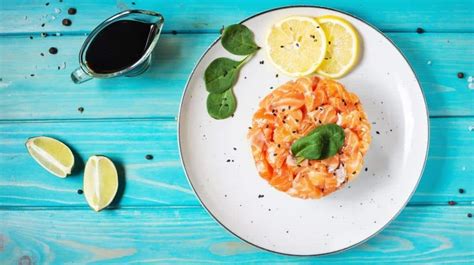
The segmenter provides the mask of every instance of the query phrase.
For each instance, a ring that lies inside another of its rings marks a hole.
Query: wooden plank
[[[78,65],[77,54],[84,38],[80,36],[37,38],[31,40],[27,37],[0,37],[0,79],[0,120],[31,119],[65,119],[88,118],[173,117],[177,114],[180,98],[188,76],[201,55],[218,34],[179,34],[163,36],[159,43],[152,68],[142,76],[134,78],[120,78],[108,80],[93,80],[78,86],[71,82],[69,74]],[[467,76],[474,74],[474,65],[471,58],[474,54],[474,34],[425,34],[395,33],[389,35],[408,57],[420,79],[428,102],[430,114],[435,116],[458,115],[474,115],[474,95],[468,87]],[[59,51],[57,55],[50,55],[48,51],[49,47],[57,47]],[[466,77],[462,79],[456,78],[459,71],[466,73]],[[76,111],[81,105],[86,110],[82,113]]]
[[[474,64],[472,60],[466,58],[474,58],[474,34],[424,34],[420,35],[408,34],[389,34],[389,36],[405,55],[412,66],[420,82],[427,100],[429,112],[431,116],[449,116],[474,115],[474,94],[472,89],[469,89],[468,76],[474,75]],[[459,71],[465,74],[465,78],[461,79],[456,76]]]
[[[194,195],[188,184],[180,163],[176,140],[176,121],[156,121],[100,122],[72,122],[28,123],[1,124],[1,147],[0,164],[2,169],[0,173],[0,205],[48,206],[65,205],[85,205],[84,197],[77,194],[77,190],[82,188],[83,165],[91,155],[98,154],[106,155],[114,161],[122,178],[121,185],[125,191],[120,205],[198,205]],[[74,174],[66,179],[57,178],[40,168],[29,155],[25,148],[24,143],[27,138],[39,135],[47,135],[60,139],[73,148],[76,154],[77,170]],[[154,160],[148,160],[144,157],[148,154],[153,154]]]
[[[166,21],[165,30],[216,32],[221,26],[235,23],[247,17],[268,9],[296,4],[325,6],[342,10],[353,14],[364,19],[385,31],[405,31],[414,32],[418,26],[428,31],[445,32],[453,31],[460,32],[473,32],[474,19],[470,8],[473,4],[472,0],[461,0],[447,3],[442,0],[420,0],[380,1],[374,0],[360,1],[342,0],[338,1],[324,0],[315,1],[311,0],[301,0],[297,2],[290,0],[256,1],[249,0],[235,1],[190,0],[186,1],[132,1],[128,0],[86,1],[65,2],[51,1],[23,1],[18,0],[14,1],[2,1],[0,16],[0,32],[5,33],[54,32],[76,32],[81,31],[88,32],[101,22],[110,16],[120,11],[131,8],[154,10],[163,14]],[[61,21],[65,18],[72,19],[72,25],[68,27],[62,26]],[[77,14],[72,16],[67,14],[67,9],[74,6],[77,10]]]
[[[0,38],[0,52],[2,59],[0,63],[0,76],[3,80],[0,84],[0,108],[2,112],[0,119],[82,118],[125,117],[149,117],[172,116],[176,115],[184,83],[201,54],[217,35],[181,35],[177,38],[166,37],[158,44],[157,52],[154,56],[153,64],[147,73],[135,78],[126,77],[107,80],[93,80],[81,85],[74,85],[70,78],[70,74],[78,65],[78,52],[85,37],[68,37],[37,39],[31,40],[27,37],[18,38],[14,37]],[[58,47],[58,55],[52,55],[47,52],[50,47]],[[78,107],[84,107],[84,113],[78,112]]]
[[[82,186],[82,161],[86,161],[90,155],[101,154],[108,156],[119,166],[121,174],[125,176],[125,190],[118,206],[163,205],[199,205],[187,181],[179,161],[176,139],[176,121],[154,120],[127,120],[125,121],[88,121],[8,123],[0,123],[0,203],[0,207],[27,206],[87,206],[83,196],[76,193]],[[472,145],[473,131],[469,131],[469,126],[474,126],[474,118],[431,118],[431,147],[427,164],[420,186],[411,201],[412,204],[446,204],[450,199],[462,203],[471,203],[474,199],[474,183],[472,179],[474,172],[474,148],[466,148]],[[24,143],[27,138],[40,135],[48,135],[62,140],[76,151],[78,163],[78,169],[73,176],[63,179],[51,175],[34,162],[27,152]],[[144,158],[148,154],[153,154],[154,160],[148,160]],[[466,191],[462,194],[458,192],[459,187]]]
[[[473,212],[474,206],[459,207],[432,206],[428,207],[407,207],[397,219],[382,232],[364,244],[339,254],[320,257],[298,257],[284,256],[266,252],[241,241],[224,230],[201,207],[189,208],[162,208],[117,210],[98,213],[80,210],[58,211],[51,210],[31,211],[0,211],[0,264],[24,264],[21,260],[30,260],[31,264],[98,263],[111,262],[117,264],[123,264],[131,262],[196,264],[223,263],[231,261],[235,263],[283,263],[300,262],[306,264],[322,264],[334,262],[343,263],[380,263],[389,261],[393,263],[472,263],[474,259],[474,231],[472,227],[473,218],[467,218],[467,213]]]

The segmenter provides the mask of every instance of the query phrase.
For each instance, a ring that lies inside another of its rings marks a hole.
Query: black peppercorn
[[[52,54],[57,54],[58,53],[58,49],[56,47],[53,47],[49,48],[49,53]]]
[[[71,15],[75,15],[77,12],[76,8],[69,8],[68,10],[68,14]]]
[[[73,22],[69,19],[63,19],[62,22],[63,25],[66,26],[70,26],[72,23]]]

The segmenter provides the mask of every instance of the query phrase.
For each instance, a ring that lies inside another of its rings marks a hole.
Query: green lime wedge
[[[91,156],[86,163],[84,175],[84,185],[83,190],[87,201],[90,207],[97,212],[109,206],[116,194],[118,189],[118,175],[114,164],[109,158],[102,156]]]
[[[71,173],[71,171],[74,165],[74,157],[72,151],[63,143],[55,139],[49,137],[41,136],[39,137],[35,137],[27,139],[26,145],[27,149],[30,154],[35,160],[40,165],[51,173],[59,177],[64,178]]]

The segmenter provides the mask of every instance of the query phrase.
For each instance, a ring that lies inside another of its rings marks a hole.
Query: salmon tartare
[[[371,127],[358,96],[346,90],[343,85],[334,80],[314,76],[310,77],[302,77],[284,84],[273,91],[260,102],[258,110],[253,114],[252,125],[248,132],[252,153],[259,175],[275,188],[292,196],[305,199],[316,199],[327,195],[337,190],[360,173],[364,163],[363,159],[368,150],[371,140],[370,131]],[[309,160],[297,161],[291,151],[291,145],[296,141],[318,127],[327,124],[336,124],[344,130],[344,143],[337,154],[322,160]]]

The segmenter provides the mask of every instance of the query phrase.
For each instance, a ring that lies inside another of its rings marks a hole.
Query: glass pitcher
[[[94,78],[108,78],[120,76],[135,76],[140,74],[147,70],[151,63],[151,58],[152,52],[159,38],[164,21],[163,15],[152,11],[140,10],[126,10],[109,18],[96,27],[90,34],[84,42],[79,54],[79,63],[80,67],[75,70],[71,73],[71,78],[74,83],[78,84]],[[121,20],[134,21],[149,24],[155,27],[153,31],[150,30],[150,34],[154,34],[148,36],[146,48],[140,58],[130,65],[113,72],[101,73],[96,72],[87,64],[86,57],[87,52],[91,44],[102,31],[110,25]]]

